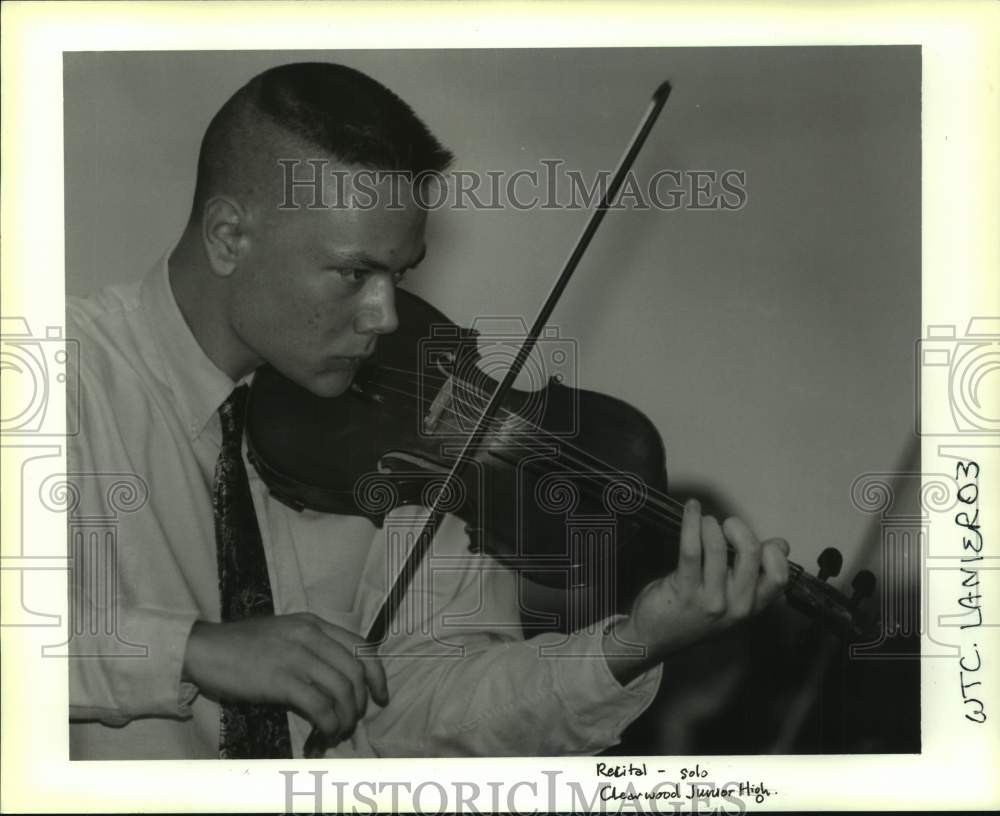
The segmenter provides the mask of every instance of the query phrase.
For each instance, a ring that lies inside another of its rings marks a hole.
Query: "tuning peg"
[[[839,575],[843,564],[843,556],[835,547],[828,547],[818,556],[817,563],[819,567],[818,576],[819,580],[824,581]]]
[[[852,581],[852,587],[854,592],[850,600],[852,606],[857,606],[862,601],[871,596],[875,590],[876,582],[876,577],[870,570],[860,570]]]

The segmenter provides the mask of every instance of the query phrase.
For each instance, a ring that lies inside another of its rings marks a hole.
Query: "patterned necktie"
[[[275,614],[265,555],[242,455],[242,437],[248,386],[244,385],[235,389],[219,410],[222,430],[222,446],[215,468],[213,494],[222,622]],[[222,701],[220,729],[220,759],[292,758],[286,711],[278,706],[237,701]]]

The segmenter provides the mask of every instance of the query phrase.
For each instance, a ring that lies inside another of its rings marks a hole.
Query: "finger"
[[[787,543],[780,539],[771,539],[763,543],[762,550],[762,570],[759,577],[755,595],[754,608],[755,612],[762,610],[772,602],[782,591],[787,585],[789,574],[787,557],[788,547]]]
[[[357,706],[354,687],[351,682],[339,671],[319,660],[314,660],[309,665],[305,675],[309,682],[329,699],[339,719],[342,737],[353,731],[359,717],[363,715],[363,710]]]
[[[290,706],[329,738],[338,739],[341,729],[341,723],[329,699],[314,686],[304,680],[294,679],[288,696]]]
[[[725,609],[725,594],[728,571],[726,542],[721,528],[715,517],[707,516],[702,519],[702,541],[704,552],[703,585],[710,612],[714,610],[721,614]]]
[[[389,698],[387,679],[380,659],[377,654],[362,658],[357,657],[357,647],[365,645],[366,641],[360,636],[324,621],[321,624],[324,631],[330,638],[342,643],[354,659],[358,661],[358,667],[362,673],[356,678],[363,694],[367,699],[367,693],[363,690],[366,685],[377,705],[384,707],[388,706]]]
[[[362,658],[360,662],[364,670],[368,686],[376,703],[383,707],[389,705],[389,695],[387,679],[381,660],[377,655]]]
[[[363,716],[367,709],[368,692],[366,687],[364,667],[354,655],[352,639],[360,643],[360,638],[336,626],[320,620],[314,634],[305,641],[305,646],[329,667],[336,670],[350,682],[354,705],[358,713]]]
[[[700,506],[697,500],[691,498],[685,504],[682,520],[680,541],[679,558],[676,574],[679,585],[686,588],[698,587],[701,583],[702,570],[701,561],[702,555]]]
[[[761,563],[761,545],[750,529],[739,518],[731,517],[724,522],[723,530],[728,541],[733,544],[736,551],[736,557],[732,572],[728,605],[733,613],[738,616],[748,614],[752,607]]]

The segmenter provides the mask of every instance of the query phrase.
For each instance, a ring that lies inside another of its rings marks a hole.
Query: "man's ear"
[[[210,199],[204,206],[202,217],[202,238],[205,251],[214,273],[221,277],[229,277],[236,269],[240,259],[248,248],[249,239],[247,231],[249,215],[240,205],[230,198],[219,196]]]

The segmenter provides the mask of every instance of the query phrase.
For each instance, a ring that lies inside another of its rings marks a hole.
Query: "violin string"
[[[616,470],[611,465],[576,447],[563,438],[549,432],[531,421],[507,409],[500,410],[510,418],[517,418],[523,424],[522,428],[532,431],[532,435],[559,447],[561,451],[570,451],[590,457],[591,462],[567,452],[561,456],[568,464],[592,470],[596,464],[609,470]],[[647,513],[651,511],[674,524],[679,524],[683,514],[683,503],[653,488],[646,486],[647,494]],[[417,398],[419,394],[392,387],[381,381],[378,385],[391,393],[397,393],[410,398]],[[457,418],[462,417],[454,408],[449,405],[444,407],[442,416],[447,413]],[[451,425],[456,434],[460,434],[464,431],[458,424]],[[473,409],[477,407],[474,403],[467,401],[462,404]],[[470,388],[466,384],[456,381],[460,387]],[[452,399],[460,400],[453,391]],[[411,373],[399,371],[408,375]]]
[[[540,426],[508,409],[501,408],[502,413],[519,420],[535,435],[557,446],[560,451],[560,459],[584,469],[591,470],[597,465],[613,471],[615,468],[586,451],[578,448],[563,438],[549,432]],[[644,484],[646,502],[635,515],[664,520],[676,530],[680,529],[685,505],[667,494]],[[791,583],[798,584],[811,577],[802,566],[792,561],[788,562]],[[378,386],[385,390],[413,399],[420,398],[418,393],[392,387],[381,381]],[[475,387],[455,377],[451,377],[454,385],[477,396],[482,397]],[[407,370],[385,368],[410,380],[419,379],[421,375]],[[442,424],[447,425],[446,413],[460,419],[459,413],[450,405],[446,405],[442,413]],[[465,431],[457,422],[452,422],[450,427],[457,436]],[[474,409],[478,407],[474,402],[466,401],[461,405]],[[452,400],[460,400],[453,389]]]
[[[592,458],[592,463],[573,456],[564,456],[572,464],[592,469],[595,463],[610,470],[615,470],[612,466],[585,451],[580,450],[563,438],[552,434],[529,420],[507,409],[500,409],[510,418],[516,418],[536,436],[558,446],[563,450],[567,448]],[[683,514],[683,504],[670,496],[654,490],[655,495],[649,496],[657,507],[658,512],[673,522],[679,521]],[[419,395],[392,388],[383,384],[386,389],[410,397],[418,397]],[[472,392],[472,387],[458,379],[452,378],[459,387]],[[460,415],[450,406],[445,406],[445,411],[457,417]],[[396,369],[398,373],[411,377],[415,376],[412,372]],[[463,404],[474,409],[480,407],[467,401]],[[453,390],[452,399],[460,400]],[[461,428],[455,428],[461,434]]]

